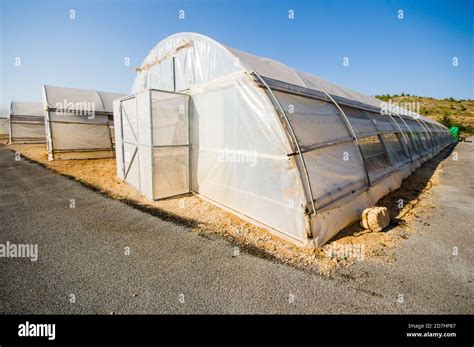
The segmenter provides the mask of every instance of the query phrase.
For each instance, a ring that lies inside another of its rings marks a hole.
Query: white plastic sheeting
[[[303,72],[298,71],[286,65],[274,60],[249,54],[241,51],[234,48],[226,47],[244,65],[247,70],[253,70],[263,76],[290,84],[305,87],[314,90],[320,91],[324,90],[332,95],[343,97],[352,100],[376,107],[380,107],[381,103],[380,100],[337,85]]]
[[[46,141],[44,114],[44,109],[42,103],[30,102],[20,102],[12,101],[11,103],[9,117],[9,135],[11,143],[45,143]]]
[[[9,127],[8,118],[0,118],[0,138],[8,138],[9,134]]]
[[[189,192],[189,148],[185,147],[161,147],[153,149],[153,178],[154,182],[153,193],[154,198],[157,199],[169,197],[187,193]]]
[[[249,217],[295,240],[304,240],[306,236],[304,212],[305,198],[298,169],[293,157],[287,156],[292,150],[275,110],[263,89],[257,88],[247,75],[241,75],[222,81],[217,81],[205,88],[191,93],[192,100],[191,104],[192,180],[193,191],[244,216]]]
[[[313,191],[313,196],[319,207],[324,206],[352,192],[356,192],[366,185],[366,181],[363,165],[357,147],[354,143],[350,142],[322,148],[311,152],[304,153],[304,157],[308,170]]]
[[[113,156],[113,129],[108,119],[113,113],[113,100],[124,96],[123,94],[109,93],[92,90],[44,86],[43,91],[43,102],[45,111],[47,139],[49,159],[71,159],[104,158]]]
[[[219,78],[230,75],[235,72],[244,70],[239,61],[239,60],[221,45],[215,41],[202,35],[193,33],[187,33],[173,35],[162,41],[148,54],[141,67],[150,66],[140,71],[135,80],[132,90],[132,95],[146,89],[158,89],[170,91],[180,91],[196,85],[201,85]],[[177,47],[186,46],[187,47],[176,52],[175,57],[176,57],[173,70],[173,58],[168,56],[170,51],[175,51]],[[173,72],[177,73],[174,79]],[[156,64],[157,60],[162,63]]]
[[[132,91],[133,96],[114,105],[117,143],[117,174],[150,198],[158,198],[179,194],[189,189],[216,204],[247,218],[279,235],[300,245],[321,246],[344,227],[357,219],[364,208],[371,206],[385,194],[399,186],[402,180],[423,162],[451,143],[451,138],[446,128],[432,121],[409,112],[389,116],[382,113],[380,100],[343,88],[270,59],[258,57],[224,46],[209,38],[195,33],[180,33],[166,38],[151,51],[139,69]],[[185,93],[190,96],[189,117],[180,117],[175,105],[170,107],[164,98],[155,100],[150,95],[163,93],[151,89]],[[136,148],[149,148],[145,155]],[[191,137],[186,138],[188,126]]]
[[[289,120],[293,127],[300,145],[303,149],[318,145],[351,139],[351,135],[334,105],[328,102],[280,92],[275,92],[275,95],[279,101],[282,107],[288,115]],[[325,129],[324,133],[320,129]]]
[[[126,96],[124,94],[116,93],[104,92],[93,90],[48,86],[44,86],[44,104],[46,108],[60,110],[69,110],[73,112],[78,112],[82,110],[87,111],[93,110],[96,113],[113,113],[113,100]]]

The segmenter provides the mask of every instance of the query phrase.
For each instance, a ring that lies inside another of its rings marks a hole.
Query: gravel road
[[[15,161],[14,153],[0,145],[0,244],[38,244],[38,261],[25,258],[0,258],[0,313],[97,313],[101,314],[152,313],[474,313],[473,289],[474,247],[473,231],[474,197],[474,143],[462,143],[457,146],[458,161],[449,160],[444,168],[440,185],[434,188],[434,200],[439,212],[414,226],[422,230],[400,246],[396,253],[396,263],[361,262],[347,269],[338,270],[333,278],[327,278],[242,252],[233,258],[233,246],[225,240],[206,238],[195,234],[185,227],[164,221],[93,191],[74,181],[26,160]],[[72,199],[76,208],[70,208]],[[458,255],[452,255],[456,246]]]

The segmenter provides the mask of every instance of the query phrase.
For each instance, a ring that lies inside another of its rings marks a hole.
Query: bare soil
[[[158,201],[151,201],[143,197],[134,189],[119,179],[116,175],[115,158],[107,159],[48,161],[45,145],[12,144],[7,146],[12,150],[21,153],[22,157],[39,163],[47,168],[78,181],[104,194],[164,219],[188,226],[196,233],[206,237],[223,237],[239,248],[252,254],[329,276],[336,267],[346,267],[358,261],[395,262],[394,251],[397,246],[417,231],[410,225],[413,220],[422,220],[428,213],[433,213],[437,208],[430,203],[432,193],[430,188],[438,183],[438,176],[444,164],[442,154],[426,163],[412,175],[403,181],[403,185],[380,200],[377,205],[389,208],[392,222],[386,230],[376,233],[365,230],[357,223],[343,230],[330,242],[325,247],[317,249],[303,249],[273,235],[266,230],[253,225],[193,195],[189,195]]]

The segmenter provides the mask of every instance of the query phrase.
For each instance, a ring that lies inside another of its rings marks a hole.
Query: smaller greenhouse
[[[273,60],[255,56],[223,45],[205,36],[194,33],[179,33],[164,39],[153,48],[140,67],[130,95],[114,102],[114,110],[117,162],[117,175],[150,199],[160,199],[191,192],[300,246],[314,247],[323,245],[342,229],[358,219],[365,208],[372,206],[384,195],[400,186],[402,181],[424,162],[452,143],[452,139],[447,128],[432,120],[402,109],[385,111],[386,105],[380,100],[331,83]]]
[[[9,135],[9,126],[8,119],[9,118],[0,116],[0,139],[8,139]]]
[[[44,117],[44,111],[42,103],[34,102],[23,102],[11,101],[10,110],[8,119],[9,127],[9,143],[45,143],[46,139]]]
[[[113,139],[113,100],[124,96],[123,94],[59,87],[43,86],[43,101],[45,113],[48,154],[49,160],[62,159],[74,159],[105,158],[114,156]]]

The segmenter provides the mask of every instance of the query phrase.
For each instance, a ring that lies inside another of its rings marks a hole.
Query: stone
[[[361,226],[374,232],[380,232],[388,226],[390,222],[390,216],[387,208],[383,207],[374,207],[370,208],[366,208],[362,213],[361,220]]]

